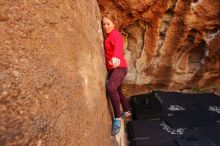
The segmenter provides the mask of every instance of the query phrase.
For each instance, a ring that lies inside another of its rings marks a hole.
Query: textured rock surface
[[[145,91],[148,89],[157,88],[162,89],[177,90],[197,88],[204,88],[211,87],[219,89],[220,83],[220,16],[220,0],[134,0],[97,0],[101,11],[101,13],[110,12],[118,18],[117,24],[123,35],[125,46],[124,50],[129,66],[129,72],[126,81],[129,90]]]
[[[106,146],[110,144],[110,136],[111,120],[105,93],[105,81],[106,73],[102,43],[102,33],[100,23],[100,16],[96,0],[83,1],[71,0],[58,0],[54,1],[42,0],[0,0],[0,103],[0,146],[23,146],[27,145],[42,146]]]

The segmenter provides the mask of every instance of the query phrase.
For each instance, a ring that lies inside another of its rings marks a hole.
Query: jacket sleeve
[[[112,44],[114,49],[113,53],[113,57],[120,58],[121,58],[122,53],[123,49],[123,40],[121,35],[119,34],[121,33],[115,33],[112,39]]]

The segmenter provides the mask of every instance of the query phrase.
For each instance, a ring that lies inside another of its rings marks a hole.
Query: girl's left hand
[[[113,65],[113,68],[117,68],[120,64],[120,59],[119,59],[115,57],[113,57],[110,62],[111,65]]]

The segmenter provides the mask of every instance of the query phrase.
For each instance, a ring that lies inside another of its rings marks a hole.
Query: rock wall
[[[57,0],[53,1],[43,0],[0,0],[0,103],[0,146],[64,146],[107,146],[110,142],[110,136],[111,122],[109,105],[106,99],[105,88],[105,84],[106,72],[104,60],[104,55],[102,43],[103,41],[100,20],[100,14],[96,0],[83,1],[73,0]]]
[[[179,90],[197,88],[208,88],[206,87],[220,88],[220,4],[220,0],[97,0],[101,11],[101,13],[110,12],[119,20],[116,22],[119,29],[124,37],[124,52],[129,65],[129,70],[125,84],[129,85],[129,88],[138,88],[139,85],[145,91],[148,89],[159,88],[157,89]]]

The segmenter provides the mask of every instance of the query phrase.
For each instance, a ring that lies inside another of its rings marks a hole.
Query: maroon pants
[[[126,112],[130,110],[129,107],[128,102],[122,91],[122,83],[127,73],[127,68],[126,68],[119,67],[114,69],[110,71],[109,71],[107,87],[107,93],[111,101],[113,108],[115,117],[117,118],[121,117],[121,113],[120,104],[121,103],[124,110]]]

